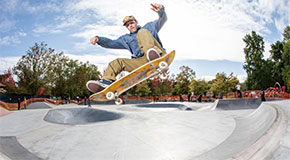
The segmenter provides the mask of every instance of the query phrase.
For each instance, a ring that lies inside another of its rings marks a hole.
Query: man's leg
[[[109,63],[107,69],[106,69],[102,78],[102,79],[106,79],[111,81],[112,82],[116,80],[116,76],[123,71],[127,71],[130,72],[148,62],[145,56],[143,55],[142,57],[135,59],[119,58],[114,60]]]
[[[127,71],[130,72],[142,65],[146,63],[147,63],[146,52],[151,48],[153,48],[162,56],[166,54],[166,51],[163,50],[159,42],[155,39],[151,33],[151,32],[146,29],[140,29],[137,34],[137,39],[140,49],[146,54],[139,58],[135,59],[119,58],[112,61],[109,64],[103,75],[102,79],[106,79],[111,81],[115,81],[118,74],[123,71]]]
[[[138,32],[136,37],[140,48],[144,53],[145,54],[147,54],[147,51],[152,48],[156,50],[160,55],[161,56],[165,55],[166,53],[166,51],[164,51],[159,42],[155,39],[151,33],[151,32],[146,29],[140,29]]]
[[[97,81],[91,80],[86,83],[87,89],[94,93],[99,92],[104,89],[116,80],[116,76],[123,71],[127,71],[130,72],[142,65],[148,62],[146,56],[143,55],[142,57],[136,59],[132,59],[120,58],[114,60],[110,62],[108,66],[103,75],[102,80]]]

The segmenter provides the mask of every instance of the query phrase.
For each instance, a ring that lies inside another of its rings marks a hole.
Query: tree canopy
[[[87,63],[79,62],[75,60],[70,59],[62,53],[64,52],[56,53],[54,49],[47,48],[47,44],[43,42],[39,44],[37,43],[26,52],[28,53],[21,58],[13,69],[14,74],[18,77],[18,84],[19,92],[23,94],[38,95],[42,94],[52,96],[71,97],[75,97],[79,95],[87,96],[90,94],[86,88],[85,84],[88,80],[93,79],[99,79],[100,73],[98,70],[97,66]]]

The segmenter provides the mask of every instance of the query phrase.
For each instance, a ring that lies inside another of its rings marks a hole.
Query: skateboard
[[[149,62],[137,68],[123,77],[122,77],[103,90],[99,92],[95,93],[90,96],[90,100],[97,101],[106,101],[115,100],[115,104],[119,105],[123,103],[123,101],[119,96],[123,93],[129,89],[151,77],[160,76],[161,79],[165,79],[168,78],[168,74],[166,72],[169,66],[172,62],[175,56],[175,52],[174,50],[169,53],[159,58]]]

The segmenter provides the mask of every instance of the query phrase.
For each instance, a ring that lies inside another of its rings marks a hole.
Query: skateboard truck
[[[167,67],[168,69],[168,64],[164,61],[163,61],[159,63],[159,69],[158,67],[157,71],[160,75],[158,76],[163,80],[168,79],[169,76],[166,72]]]
[[[168,68],[168,64],[164,61],[161,61],[159,64],[159,68],[163,70],[167,68]]]
[[[106,98],[109,100],[111,100],[115,99],[115,104],[118,105],[122,104],[123,102],[123,100],[117,96],[119,96],[119,95],[117,91],[113,92],[109,92],[106,94]]]

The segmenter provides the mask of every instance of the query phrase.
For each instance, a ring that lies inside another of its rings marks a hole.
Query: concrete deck
[[[32,104],[34,109],[17,111],[0,117],[0,159],[23,160],[43,159],[48,160],[75,160],[82,159],[87,160],[96,159],[109,160],[113,159],[122,160],[152,160],[156,159],[173,160],[183,160],[192,159],[203,160],[246,159],[273,159],[282,160],[287,159],[290,152],[290,127],[288,117],[290,113],[290,101],[274,101],[262,103],[258,100],[248,100],[240,99],[235,101],[217,101],[213,103],[181,103],[177,102],[136,104],[131,104],[118,106],[112,105],[94,105],[90,108],[82,105],[71,104],[56,106],[45,103]],[[36,109],[38,104],[40,109]]]

